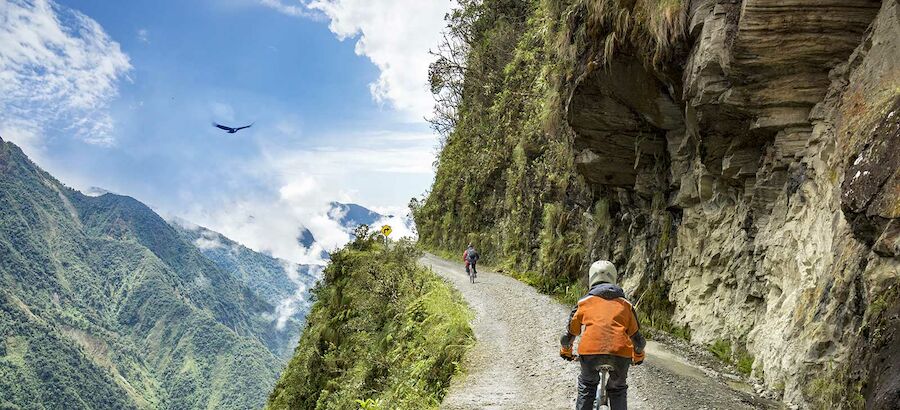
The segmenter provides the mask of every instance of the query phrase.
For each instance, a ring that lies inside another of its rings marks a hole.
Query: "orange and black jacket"
[[[640,332],[640,328],[636,314],[631,304],[626,300],[623,289],[615,285],[606,283],[602,283],[593,287],[585,297],[581,299],[571,313],[567,326],[567,331],[560,341],[564,347],[570,347],[576,336],[581,335],[581,340],[578,346],[578,355],[592,355],[603,354],[631,358],[636,354],[642,355],[646,342]]]

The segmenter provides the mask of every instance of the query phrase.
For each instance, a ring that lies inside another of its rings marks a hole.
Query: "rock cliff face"
[[[610,258],[626,268],[625,288],[647,289],[649,283],[664,283],[674,307],[673,322],[690,328],[692,342],[709,343],[724,338],[753,355],[753,373],[790,403],[801,404],[832,374],[876,407],[899,402],[897,380],[900,359],[889,350],[898,346],[897,292],[900,263],[900,4],[895,0],[704,0],[687,2],[678,18],[686,31],[675,56],[662,68],[624,53],[601,65],[585,52],[566,106],[566,120],[574,132],[575,166],[597,198],[607,202],[613,226],[592,234],[590,258]]]
[[[894,408],[900,397],[900,141],[900,5],[893,0],[484,0],[466,3],[448,20],[456,41],[465,42],[467,62],[460,73],[448,75],[433,65],[433,86],[458,98],[452,128],[440,154],[435,182],[424,203],[412,202],[421,245],[454,253],[470,242],[478,243],[486,262],[496,264],[545,292],[576,300],[584,293],[584,273],[591,262],[601,258],[615,261],[646,325],[690,338],[697,345],[732,346],[732,358],[787,403],[810,408],[852,407]]]

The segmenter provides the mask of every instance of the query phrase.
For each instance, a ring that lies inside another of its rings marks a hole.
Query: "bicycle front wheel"
[[[607,385],[608,375],[606,372],[601,372],[600,382],[597,387],[597,391],[594,408],[596,410],[608,410],[609,408],[607,401],[607,394],[606,389]]]

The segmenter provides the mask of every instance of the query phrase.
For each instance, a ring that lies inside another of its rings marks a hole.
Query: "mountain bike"
[[[609,398],[607,394],[607,383],[609,379],[610,372],[614,369],[613,365],[600,365],[600,379],[597,388],[593,408],[595,410],[610,410],[609,402]],[[576,356],[574,360],[576,361],[580,361],[580,356]]]

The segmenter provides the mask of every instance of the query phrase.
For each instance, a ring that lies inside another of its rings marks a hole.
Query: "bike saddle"
[[[610,372],[615,368],[614,366],[610,365],[606,364],[608,365],[602,365],[601,364],[600,369],[603,370]]]

